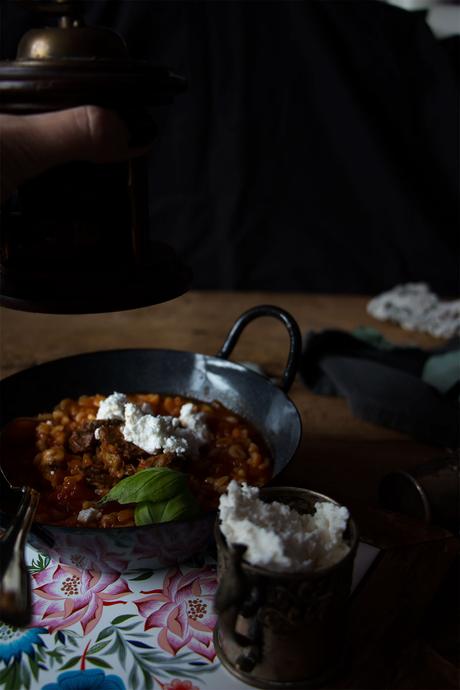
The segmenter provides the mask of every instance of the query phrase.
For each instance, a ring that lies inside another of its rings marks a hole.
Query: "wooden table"
[[[385,568],[380,568],[360,596],[361,603],[354,610],[352,622],[355,650],[362,645],[363,651],[347,679],[339,682],[340,687],[456,688],[450,654],[441,632],[429,627],[422,632],[425,611],[435,591],[447,573],[458,544],[449,534],[394,515],[384,514],[378,510],[377,489],[380,478],[394,469],[409,469],[439,456],[441,450],[415,442],[406,436],[359,420],[352,416],[343,399],[314,396],[297,380],[290,393],[301,414],[303,425],[303,440],[298,453],[278,481],[284,484],[308,487],[330,495],[349,506],[357,518],[364,538],[389,549]],[[405,332],[395,325],[377,323],[365,310],[367,298],[356,296],[326,296],[285,293],[239,293],[193,292],[169,303],[135,311],[100,315],[64,316],[34,314],[0,310],[0,364],[3,377],[35,364],[66,355],[97,350],[130,347],[154,347],[196,351],[208,354],[216,353],[235,319],[245,310],[258,304],[276,304],[288,310],[297,320],[302,332],[336,327],[349,331],[360,325],[373,325],[392,342],[434,347],[440,342],[426,335]],[[281,373],[287,355],[288,337],[282,325],[272,319],[263,318],[247,327],[233,355],[236,360],[257,362],[270,376]],[[423,578],[418,577],[411,591],[408,581],[423,566]],[[403,597],[405,610],[404,625],[398,615]]]

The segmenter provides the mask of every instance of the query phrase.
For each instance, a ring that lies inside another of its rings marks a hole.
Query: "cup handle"
[[[229,554],[229,561],[228,566],[220,581],[215,598],[215,609],[219,616],[219,627],[223,636],[233,640],[241,647],[246,649],[238,658],[236,664],[240,670],[248,674],[262,658],[263,641],[262,636],[262,627],[257,616],[258,607],[260,602],[260,596],[258,588],[252,587],[242,571],[241,566],[241,561],[246,550],[246,545],[233,544]],[[250,619],[248,635],[244,635],[236,631],[237,618],[241,615]]]

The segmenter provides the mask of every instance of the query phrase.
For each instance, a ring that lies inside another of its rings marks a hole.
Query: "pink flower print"
[[[88,634],[96,626],[102,615],[103,606],[115,603],[125,603],[117,599],[131,592],[126,582],[116,573],[103,573],[87,570],[81,571],[71,566],[54,563],[43,570],[33,575],[34,585],[34,620],[47,627],[50,633],[80,623],[84,634]]]
[[[216,616],[213,609],[213,598],[217,585],[215,569],[207,565],[206,567],[183,574],[179,568],[171,569],[166,575],[162,589],[145,592],[148,596],[134,602],[138,608],[140,615],[146,618],[144,629],[159,628],[158,644],[165,651],[174,655],[185,646],[212,662],[216,656],[212,638],[212,632],[216,622]]]
[[[179,679],[174,679],[171,683],[165,684],[161,686],[163,690],[199,690],[198,686],[192,685],[192,681]]]

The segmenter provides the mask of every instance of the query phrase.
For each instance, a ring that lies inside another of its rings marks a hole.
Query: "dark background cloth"
[[[177,98],[174,106],[156,113],[160,131],[152,152],[150,186],[152,233],[174,245],[194,268],[195,288],[296,290],[377,293],[404,281],[427,281],[439,294],[452,295],[458,291],[459,224],[457,197],[458,169],[458,42],[442,42],[433,37],[422,12],[411,13],[371,0],[360,2],[299,1],[291,2],[170,2],[99,0],[89,3],[88,21],[118,29],[125,37],[133,56],[162,62],[188,79],[188,92]],[[18,40],[26,28],[42,23],[10,0],[2,5],[2,57],[14,57]]]

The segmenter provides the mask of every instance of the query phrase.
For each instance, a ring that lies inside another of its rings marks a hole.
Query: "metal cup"
[[[216,594],[215,605],[218,616],[214,637],[217,654],[226,668],[245,683],[264,688],[299,688],[318,687],[335,674],[342,660],[346,630],[347,603],[350,595],[353,563],[358,543],[358,532],[355,524],[350,517],[345,537],[350,549],[346,556],[334,565],[309,572],[277,572],[247,563],[244,559],[245,546],[235,545],[229,547],[216,522],[215,535],[217,544],[219,588]],[[260,498],[268,502],[277,501],[287,504],[301,513],[313,513],[315,502],[336,502],[321,494],[304,489],[273,487],[260,490]]]
[[[379,497],[381,505],[388,510],[395,511],[448,529],[456,534],[460,534],[460,502],[459,455],[458,451],[451,451],[445,457],[434,460],[427,464],[419,466],[408,472],[400,471],[386,475],[382,480],[379,487]]]

